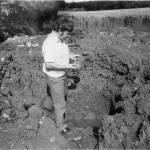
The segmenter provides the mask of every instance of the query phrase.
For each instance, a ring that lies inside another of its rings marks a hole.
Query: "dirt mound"
[[[117,27],[113,30],[108,32],[102,31],[98,33],[94,32],[94,31],[90,34],[84,33],[84,37],[80,38],[80,40],[76,42],[81,45],[81,49],[75,48],[74,52],[79,52],[85,56],[85,60],[82,68],[79,73],[80,81],[76,89],[75,100],[71,106],[71,110],[74,115],[79,114],[80,119],[86,118],[89,111],[94,111],[96,118],[102,120],[102,126],[99,130],[99,147],[117,149],[142,148],[148,149],[149,147],[148,141],[150,140],[149,135],[149,108],[149,100],[148,96],[149,90],[149,52],[148,48],[150,43],[149,42],[149,38],[144,37],[149,37],[149,33],[143,32],[135,33],[132,28],[124,27]],[[79,104],[77,109],[73,104]],[[145,42],[140,43],[141,40]],[[78,111],[76,112],[76,108]]]
[[[123,27],[118,27],[113,30],[108,32],[101,31],[98,36],[95,32],[88,34],[84,32],[76,30],[72,34],[69,41],[71,52],[82,54],[82,66],[80,70],[67,70],[69,92],[68,90],[67,120],[75,119],[79,121],[85,119],[87,123],[90,120],[94,120],[100,121],[99,127],[93,128],[93,124],[82,127],[79,125],[77,129],[74,129],[74,134],[80,133],[83,139],[77,142],[71,141],[67,141],[58,133],[53,120],[53,113],[47,113],[43,108],[43,101],[48,98],[45,76],[42,70],[42,65],[41,46],[46,36],[38,36],[30,37],[26,36],[10,38],[1,44],[0,59],[0,83],[1,87],[0,92],[0,131],[1,135],[0,148],[7,148],[42,149],[50,148],[53,149],[61,149],[74,148],[78,149],[85,148],[111,148],[115,149],[144,148],[150,149],[149,140],[150,142],[149,131],[150,112],[149,101],[150,80],[149,63],[149,49],[148,51],[149,41],[149,34],[143,33],[135,34],[132,29]]]
[[[1,117],[0,115],[1,123],[1,139],[0,148],[11,148],[16,149],[20,148],[29,149],[45,149],[49,148],[53,149],[74,148],[81,148],[80,144],[73,141],[67,141],[60,135],[55,126],[54,121],[54,117],[53,113],[47,112],[43,108],[43,102],[49,98],[47,91],[47,86],[45,78],[45,75],[42,71],[42,65],[43,61],[41,53],[41,48],[43,41],[47,36],[36,36],[32,37],[24,36],[20,37],[16,36],[13,38],[9,38],[8,40],[1,44],[1,56],[0,67],[1,78],[0,83],[1,87],[0,92],[0,109]],[[93,139],[95,144],[95,138],[85,137],[85,130],[77,131],[73,130],[74,134],[80,133],[83,137],[82,145],[87,146],[86,142],[87,143]],[[92,141],[90,147],[93,148],[94,146]],[[77,74],[74,77],[79,78]],[[77,83],[80,81],[76,81],[76,85]],[[9,140],[9,143],[5,142]]]

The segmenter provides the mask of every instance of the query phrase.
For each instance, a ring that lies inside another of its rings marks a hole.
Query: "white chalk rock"
[[[1,61],[4,61],[5,59],[6,58],[1,58]]]
[[[26,45],[30,48],[32,46],[31,42],[27,42]]]
[[[10,119],[10,116],[5,113],[3,113],[2,116],[4,118]]]

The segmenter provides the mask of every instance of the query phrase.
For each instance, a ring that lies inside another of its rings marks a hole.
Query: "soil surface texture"
[[[66,118],[68,124],[72,129],[71,137],[67,139],[60,135],[55,125],[53,111],[50,112],[43,108],[43,102],[50,97],[47,92],[47,86],[44,73],[42,71],[42,65],[43,61],[41,53],[41,47],[43,42],[47,35],[31,36],[16,36],[8,39],[0,45],[0,149],[88,149],[150,149],[150,61],[150,33],[145,31],[135,32],[131,27],[116,27],[110,31],[105,30],[89,32],[77,30],[73,31],[68,42],[70,51],[81,55],[77,61],[81,62],[82,66],[80,70],[67,70],[68,82],[67,109]],[[71,138],[79,134],[82,138],[78,140],[73,140]]]

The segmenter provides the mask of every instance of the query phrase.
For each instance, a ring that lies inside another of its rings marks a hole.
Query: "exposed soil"
[[[82,67],[79,71],[67,70],[68,82],[68,95],[67,112],[66,116],[68,123],[73,129],[72,137],[76,134],[82,135],[82,139],[78,141],[67,140],[61,136],[55,127],[53,113],[43,109],[43,102],[49,98],[47,91],[47,87],[44,74],[42,71],[42,65],[41,46],[46,36],[35,36],[31,37],[25,36],[10,38],[0,45],[0,87],[0,148],[3,149],[85,149],[83,148],[96,149],[150,149],[150,101],[149,97],[150,87],[150,63],[149,59],[150,51],[150,33],[146,31],[135,32],[131,27],[116,27],[110,31],[104,30],[97,32],[88,33],[85,31],[75,30],[68,41],[72,52],[81,54],[83,57],[77,61],[82,61]]]

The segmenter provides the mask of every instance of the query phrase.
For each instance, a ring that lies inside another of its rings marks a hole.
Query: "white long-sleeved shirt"
[[[61,71],[55,70],[57,71],[53,70],[53,71],[49,69],[46,68],[45,63],[51,62],[63,65],[68,65],[69,63],[69,50],[68,46],[64,43],[61,42],[57,36],[55,32],[52,32],[52,33],[48,35],[48,36],[45,40],[42,47],[42,53],[44,60],[43,67],[43,71],[48,75],[51,77],[60,77],[64,75],[65,73],[65,71]]]

